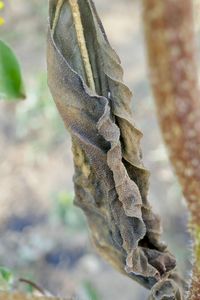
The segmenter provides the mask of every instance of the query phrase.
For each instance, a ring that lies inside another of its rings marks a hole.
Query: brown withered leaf
[[[187,288],[184,282],[176,272],[172,272],[174,273],[170,275],[166,278],[162,279],[152,287],[151,292],[149,298],[149,300],[181,300],[187,298],[186,292]]]
[[[66,0],[60,1],[50,0],[50,9],[48,41],[48,81],[51,92],[64,122],[72,137],[75,172],[74,178],[75,194],[75,203],[83,209],[87,217],[93,242],[100,254],[119,270],[149,289],[157,282],[172,272],[176,266],[176,261],[167,248],[160,240],[161,229],[159,217],[154,213],[147,199],[148,190],[149,172],[144,168],[141,155],[140,142],[142,134],[136,127],[133,121],[130,103],[132,95],[130,91],[123,83],[123,73],[119,58],[111,47],[109,43],[92,1],[88,0],[78,0],[85,42],[89,58],[95,87],[95,91],[89,87],[85,63],[80,47],[78,36],[70,3],[74,1]]]

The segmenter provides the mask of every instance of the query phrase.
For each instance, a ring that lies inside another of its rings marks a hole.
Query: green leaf
[[[98,292],[91,282],[86,281],[83,283],[83,287],[85,291],[88,298],[89,299],[96,300],[100,300],[100,297]]]
[[[24,88],[21,73],[20,66],[18,61],[16,57],[11,48],[2,41],[0,39],[0,99],[10,100],[23,99],[25,98]]]
[[[11,281],[13,276],[11,271],[8,269],[4,267],[0,267],[0,274],[1,276],[7,283]]]

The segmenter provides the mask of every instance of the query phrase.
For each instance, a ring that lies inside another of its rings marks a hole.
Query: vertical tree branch
[[[191,218],[190,225],[195,241],[195,259],[190,299],[195,300],[200,299],[200,96],[198,84],[197,62],[196,57],[193,18],[193,8],[191,0],[182,1],[168,0],[163,1],[157,0],[143,0],[144,11],[143,15],[150,71],[150,77],[159,118],[160,123],[164,139],[169,151],[170,158],[180,182],[191,213]]]

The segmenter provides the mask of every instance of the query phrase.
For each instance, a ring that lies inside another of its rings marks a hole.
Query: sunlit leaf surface
[[[19,63],[16,57],[11,48],[2,41],[0,39],[0,99],[7,100],[16,100],[25,98],[24,88]]]

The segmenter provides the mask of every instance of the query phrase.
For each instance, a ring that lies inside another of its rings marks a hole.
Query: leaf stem
[[[80,12],[78,2],[77,0],[69,0],[69,2],[71,9],[72,14],[77,37],[78,44],[81,54],[81,56],[86,74],[87,82],[90,88],[95,92],[95,84],[94,80],[88,52],[84,35],[83,25],[82,24]],[[58,0],[57,4],[54,18],[52,28],[52,33],[54,34],[56,26],[58,22],[58,20],[62,6],[63,6],[64,0]]]
[[[94,91],[95,91],[95,85],[92,70],[89,58],[88,52],[84,35],[83,27],[80,14],[79,8],[77,0],[69,0],[69,4],[70,4],[75,26],[77,36],[78,44],[80,49],[81,55],[83,62],[86,74],[89,87]]]
[[[64,2],[64,0],[58,0],[58,2],[56,8],[55,14],[53,22],[52,29],[53,34],[54,34],[55,30],[58,20],[62,6]]]

